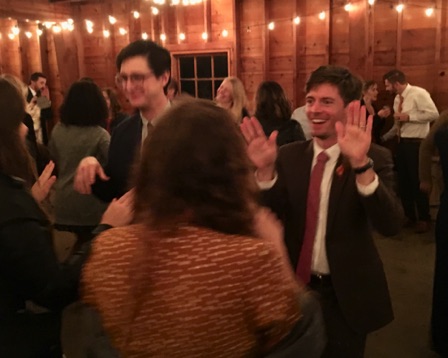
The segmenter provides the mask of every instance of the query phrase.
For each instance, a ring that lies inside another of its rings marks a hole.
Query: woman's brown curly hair
[[[250,162],[247,156],[245,143],[229,112],[216,106],[212,101],[189,99],[185,99],[176,104],[164,114],[155,128],[150,139],[143,146],[141,162],[137,169],[135,180],[135,209],[136,217],[154,227],[170,225],[187,220],[194,224],[230,234],[244,234],[249,235],[253,233],[253,220],[258,191]]]

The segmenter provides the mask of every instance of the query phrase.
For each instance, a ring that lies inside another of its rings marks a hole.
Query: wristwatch
[[[374,162],[369,156],[368,161],[368,163],[361,167],[355,168],[353,168],[354,173],[357,174],[361,174],[365,172],[369,169],[373,168],[374,164]]]

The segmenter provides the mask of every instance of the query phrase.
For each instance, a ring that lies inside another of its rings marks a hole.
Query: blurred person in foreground
[[[312,73],[306,84],[306,113],[310,124],[313,140],[305,142],[294,142],[277,150],[275,131],[267,138],[256,118],[245,118],[241,128],[248,145],[248,154],[256,168],[255,174],[260,188],[264,190],[264,200],[283,222],[285,229],[284,238],[291,264],[298,277],[320,296],[327,332],[328,342],[323,357],[363,357],[367,334],[380,328],[392,321],[393,316],[388,287],[382,263],[373,239],[372,228],[386,236],[396,235],[401,225],[402,209],[393,189],[394,181],[392,156],[387,149],[371,143],[372,117],[367,117],[365,107],[360,107],[361,81],[347,69],[335,66],[321,66]]]
[[[59,340],[60,330],[61,309],[77,298],[77,291],[81,267],[88,254],[88,245],[73,255],[64,263],[59,263],[53,250],[51,225],[40,204],[47,196],[56,179],[52,174],[54,163],[50,162],[40,177],[36,179],[35,170],[25,146],[25,139],[27,128],[22,122],[25,112],[25,104],[24,97],[16,87],[4,79],[0,78],[0,152],[0,318],[0,357],[61,357]],[[130,213],[123,204],[127,197],[118,202],[114,202],[102,218],[103,226],[98,227],[98,231],[114,226],[127,223]],[[31,301],[48,310],[41,313],[37,313],[28,309],[27,301]]]
[[[257,190],[243,140],[230,113],[208,101],[198,100],[184,100],[175,105],[163,115],[151,138],[144,144],[141,161],[135,180],[135,224],[103,233],[95,242],[91,256],[83,274],[83,301],[99,311],[106,332],[121,355],[128,357],[146,356],[187,357],[219,356],[224,357],[319,357],[323,346],[323,338],[319,318],[319,308],[312,300],[307,303],[300,298],[310,299],[296,281],[285,256],[280,225],[268,211],[257,211]]]

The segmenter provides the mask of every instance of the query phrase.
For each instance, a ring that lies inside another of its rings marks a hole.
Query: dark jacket
[[[277,145],[280,146],[297,141],[305,141],[305,136],[302,127],[296,120],[291,119],[284,121],[275,120],[277,121],[262,121],[260,122],[263,128],[264,133],[268,136],[275,130],[279,131],[278,132],[277,141]]]
[[[95,184],[92,187],[93,193],[100,199],[109,203],[114,198],[122,196],[129,188],[129,184],[128,180],[132,169],[132,165],[139,154],[140,148],[142,128],[142,122],[139,114],[136,114],[122,121],[114,130],[112,134],[109,149],[108,162],[104,169],[106,174],[111,178],[107,181],[103,181],[97,177]]]
[[[392,320],[393,316],[389,293],[383,266],[372,237],[372,227],[384,236],[396,235],[401,227],[402,211],[400,203],[394,192],[394,178],[392,157],[387,149],[372,144],[369,155],[374,161],[374,168],[379,178],[379,186],[373,194],[364,198],[358,193],[354,171],[344,163],[342,155],[336,165],[330,191],[325,242],[333,286],[341,309],[346,320],[353,329],[364,334],[380,328]],[[304,235],[307,197],[313,154],[313,146],[312,141],[292,143],[281,148],[277,163],[278,180],[272,189],[263,193],[265,202],[277,215],[282,220],[285,230],[285,242],[293,269],[297,266]]]
[[[43,345],[50,345],[58,341],[58,330],[59,320],[58,313],[37,315],[29,313],[25,310],[25,302],[29,300],[52,311],[57,312],[76,299],[81,266],[87,254],[77,255],[64,265],[59,264],[53,249],[52,237],[48,219],[30,194],[24,187],[23,182],[0,173],[0,332],[0,356],[8,356],[21,357],[20,349],[27,349],[34,354],[41,349]],[[43,335],[47,336],[48,341],[36,341]],[[35,357],[30,353],[29,357]]]

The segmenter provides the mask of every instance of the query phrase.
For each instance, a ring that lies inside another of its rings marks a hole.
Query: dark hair
[[[16,86],[4,78],[0,78],[0,171],[4,174],[21,178],[26,181],[29,188],[34,181],[35,177],[31,159],[24,142],[20,136],[20,127],[25,116],[25,103],[23,95]]]
[[[166,72],[171,72],[171,56],[168,50],[152,41],[148,40],[138,40],[131,43],[122,49],[117,56],[116,61],[117,70],[120,71],[122,62],[131,57],[142,56],[146,58],[149,67],[153,72],[157,79]],[[164,88],[165,95],[169,81]]]
[[[121,111],[121,106],[118,100],[116,92],[111,88],[107,87],[102,90],[102,91],[106,93],[109,99],[110,103],[110,108],[112,115],[112,119],[115,119],[120,111]]]
[[[83,81],[95,83],[94,79],[90,77],[85,76],[81,78],[80,77],[79,81]]]
[[[60,114],[61,122],[67,125],[86,126],[91,126],[102,125],[108,117],[108,111],[106,102],[100,88],[94,83],[86,81],[77,81],[72,84],[69,89],[60,108]]]
[[[383,76],[383,80],[388,80],[391,84],[398,83],[402,84],[406,84],[407,82],[405,74],[402,71],[395,69],[388,72]]]
[[[331,84],[337,87],[340,95],[345,105],[346,105],[355,100],[359,100],[361,96],[362,83],[360,79],[351,73],[348,69],[332,65],[328,65],[324,66],[320,66],[319,68],[312,72],[306,84],[306,93],[308,93],[314,88],[322,84]]]
[[[33,72],[35,73],[31,74],[30,79],[30,84],[32,80],[33,82],[37,81],[40,78],[45,78],[45,79],[47,78],[43,73],[39,72]]]
[[[376,81],[372,80],[367,80],[369,81],[365,81],[363,85],[362,91],[363,93],[370,89],[372,86],[376,85]]]
[[[232,234],[245,234],[249,235],[253,233],[253,221],[257,190],[252,167],[246,153],[246,145],[229,111],[219,107],[210,101],[194,99],[182,99],[163,114],[150,139],[143,146],[141,163],[137,170],[135,190],[135,211],[138,218],[149,222],[152,227],[175,223],[186,218],[193,224]],[[201,132],[201,140],[196,136]]]
[[[290,103],[282,87],[276,81],[265,81],[259,85],[256,95],[256,106],[255,117],[261,121],[277,122],[278,121],[286,121],[290,120],[292,112]]]

